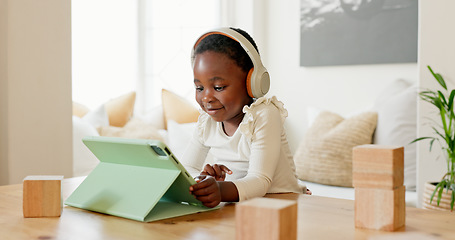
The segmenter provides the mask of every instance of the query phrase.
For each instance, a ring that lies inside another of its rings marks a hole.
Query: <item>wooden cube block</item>
[[[393,231],[405,225],[405,187],[401,186],[393,190],[366,188],[355,188],[355,226],[359,228],[364,228],[389,231]]]
[[[23,182],[23,213],[24,217],[60,217],[62,209],[61,186],[61,181],[63,178],[63,176],[27,176]]]
[[[236,239],[239,240],[269,239],[280,240],[297,239],[297,202],[289,200],[285,200],[268,198],[256,198],[236,204]]]
[[[362,145],[353,148],[353,160],[352,164],[353,174],[353,187],[372,188],[394,189],[403,185],[404,175],[404,148],[395,146],[367,145]]]

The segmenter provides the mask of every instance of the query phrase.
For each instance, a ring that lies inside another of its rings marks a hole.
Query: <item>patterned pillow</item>
[[[336,186],[352,187],[352,148],[359,145],[368,144],[372,144],[372,138],[377,122],[377,113],[373,112],[365,112],[346,119],[334,113],[328,112],[321,112],[306,133],[294,156],[296,168],[296,173],[301,180]]]

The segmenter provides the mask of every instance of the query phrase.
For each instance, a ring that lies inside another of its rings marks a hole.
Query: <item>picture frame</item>
[[[305,67],[316,66],[350,65],[371,64],[402,63],[417,62],[418,22],[418,1],[414,0],[301,0],[300,23],[301,38],[300,43],[300,65]]]

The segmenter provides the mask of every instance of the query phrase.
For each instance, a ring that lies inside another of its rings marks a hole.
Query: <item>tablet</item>
[[[204,207],[200,201],[190,194],[189,187],[196,183],[168,147],[162,141],[143,139],[131,139],[112,137],[93,136],[84,138],[83,142],[97,158],[100,162],[95,168],[64,203],[68,205],[94,211],[132,219],[140,221],[151,221],[215,209]]]

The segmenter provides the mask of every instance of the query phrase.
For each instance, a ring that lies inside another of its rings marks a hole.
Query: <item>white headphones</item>
[[[269,91],[270,85],[270,78],[269,74],[266,69],[263,65],[261,61],[260,57],[258,53],[252,44],[243,35],[232,29],[228,28],[218,28],[212,30],[205,33],[197,40],[192,49],[191,56],[191,61],[193,68],[195,57],[194,52],[197,46],[201,40],[210,35],[216,34],[220,34],[228,37],[240,43],[242,47],[246,52],[250,58],[253,64],[253,68],[248,72],[247,79],[247,90],[250,97],[254,98],[258,98],[263,96]]]

